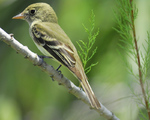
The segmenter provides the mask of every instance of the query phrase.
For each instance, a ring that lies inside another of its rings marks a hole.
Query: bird
[[[58,23],[58,19],[56,14],[52,7],[49,4],[45,3],[33,3],[26,8],[19,14],[13,17],[13,19],[21,19],[27,21],[29,25],[29,31],[30,35],[38,49],[46,56],[52,57],[53,58],[62,65],[66,66],[71,72],[79,81],[82,87],[89,99],[92,108],[100,109],[102,107],[101,106],[90,85],[88,81],[88,79],[85,73],[82,63],[75,47],[68,36],[60,26]]]

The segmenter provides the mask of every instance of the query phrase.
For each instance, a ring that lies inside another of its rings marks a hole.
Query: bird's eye
[[[34,15],[36,11],[35,9],[31,9],[30,12],[31,15]]]

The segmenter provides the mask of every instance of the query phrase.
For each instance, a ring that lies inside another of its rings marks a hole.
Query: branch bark
[[[90,102],[84,91],[82,90],[73,83],[68,79],[57,71],[50,65],[49,65],[39,57],[38,56],[38,55],[29,50],[28,47],[23,45],[16,40],[13,36],[13,35],[6,33],[1,27],[0,29],[0,40],[1,40],[12,47],[13,49],[22,55],[35,65],[37,66],[45,72],[56,80],[59,84],[64,86],[69,92],[70,93],[77,97],[77,98],[81,100],[89,106],[91,107]],[[94,110],[100,114],[100,116],[102,116],[108,120],[120,120],[115,115],[104,106],[100,103],[101,105],[101,109],[92,109]]]

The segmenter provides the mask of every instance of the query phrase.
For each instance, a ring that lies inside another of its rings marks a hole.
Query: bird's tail
[[[82,80],[81,84],[90,101],[91,102],[91,106],[97,108],[97,109],[101,108],[100,104],[93,91],[90,85],[89,84],[87,78],[86,80]]]
[[[89,83],[83,68],[82,65],[78,66],[78,64],[74,67],[69,67],[69,68],[79,80],[80,81],[83,88],[90,101],[91,105],[93,108],[97,108],[97,109],[101,108],[101,106],[92,89]]]

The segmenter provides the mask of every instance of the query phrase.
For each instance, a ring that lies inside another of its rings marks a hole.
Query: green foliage
[[[90,25],[91,25],[89,29],[83,24],[83,26],[85,30],[85,31],[88,35],[88,42],[84,42],[83,40],[79,40],[79,42],[77,42],[78,45],[81,51],[78,51],[78,52],[83,63],[84,71],[85,69],[86,74],[90,71],[92,67],[98,64],[98,61],[97,63],[93,63],[89,66],[87,66],[87,64],[92,58],[95,54],[97,50],[97,47],[93,49],[93,46],[96,40],[97,35],[99,34],[99,30],[98,29],[95,33],[94,31],[95,25],[95,16],[93,12],[93,10],[91,16],[91,17],[89,21],[90,21]],[[91,50],[92,52],[90,55]]]
[[[145,53],[145,55],[141,53],[141,55],[143,62],[142,67],[143,65],[142,69],[143,77],[144,82],[149,75],[148,76],[148,72],[150,67],[150,35],[147,31],[147,35],[148,39],[146,40],[145,41],[147,45],[147,48],[143,43],[142,45],[144,49]]]
[[[119,42],[118,46],[123,49],[125,53],[131,60],[135,61],[137,56],[136,55],[133,39],[133,37],[131,33],[132,32],[132,28],[131,24],[132,26],[131,15],[131,10],[132,10],[131,6],[129,2],[129,0],[125,1],[127,0],[116,0],[118,10],[116,11],[118,12],[114,11],[115,18],[116,24],[117,22],[117,27],[112,29],[116,30],[119,33],[120,37],[120,44]],[[119,52],[119,53],[123,59],[122,59],[127,67],[126,68],[128,69],[129,73],[135,76],[136,77],[137,77],[134,73],[132,67],[126,59],[124,55],[123,54]],[[134,14],[137,15],[137,13]]]
[[[148,77],[147,75],[150,65],[150,36],[148,32],[148,40],[146,40],[146,42],[148,46],[143,45],[143,47],[145,51],[140,53],[140,50],[138,45],[138,41],[136,35],[136,31],[135,27],[134,22],[137,16],[138,12],[138,10],[134,4],[132,0],[116,0],[118,5],[117,7],[119,12],[115,12],[114,11],[117,24],[118,25],[117,28],[114,28],[120,35],[121,38],[119,46],[124,50],[126,54],[135,64],[136,62],[138,74],[135,74],[133,70],[132,66],[124,57],[121,53],[120,53],[123,57],[123,59],[125,63],[130,74],[131,74],[135,77],[137,81],[136,82],[140,85],[142,92],[142,94],[136,93],[136,92],[132,87],[130,88],[133,95],[137,104],[137,106],[141,105],[145,107],[147,111],[148,112],[146,113],[150,115],[149,109],[149,100],[150,96],[148,86],[149,86],[147,78]],[[144,116],[142,118],[147,117],[147,115],[141,112],[139,113]],[[144,102],[143,100],[144,98]],[[147,103],[148,101],[148,105]]]
[[[135,101],[137,102],[137,106],[141,105],[145,107],[147,111],[147,114],[150,114],[148,111],[149,111],[149,100],[150,96],[148,87],[149,85],[147,79],[146,81],[147,75],[147,74],[150,64],[150,37],[148,32],[148,40],[146,40],[147,46],[148,44],[147,49],[144,44],[143,47],[145,51],[145,54],[141,52],[140,54],[139,50],[138,41],[137,41],[135,29],[134,22],[137,16],[138,11],[132,0],[117,0],[118,5],[118,9],[119,13],[114,12],[118,26],[117,28],[113,28],[120,34],[122,44],[119,44],[120,47],[125,50],[126,53],[129,58],[130,58],[137,64],[138,74],[135,74],[133,71],[132,65],[130,65],[128,61],[123,58],[128,69],[131,74],[136,77],[137,81],[139,84],[142,90],[142,95],[140,95],[134,91],[135,90],[131,88],[131,93],[132,91],[133,96],[135,96]],[[140,112],[143,117],[147,117],[145,113],[144,115],[143,112]],[[142,63],[141,61],[141,57],[143,61]],[[144,98],[144,102],[143,100]],[[147,103],[148,101],[148,105]]]

